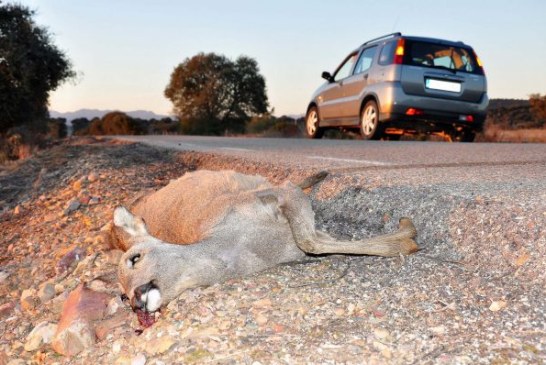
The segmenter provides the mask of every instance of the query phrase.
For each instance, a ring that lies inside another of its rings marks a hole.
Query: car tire
[[[321,138],[324,134],[324,128],[319,127],[320,121],[318,109],[315,105],[308,110],[305,121],[305,125],[306,135],[308,138],[317,139]]]
[[[381,138],[381,133],[379,125],[379,113],[376,101],[370,100],[365,105],[360,114],[360,132],[363,139],[368,140],[377,140]]]
[[[473,131],[467,131],[463,132],[461,140],[463,142],[474,142],[476,135],[477,134]]]
[[[456,132],[451,135],[452,141],[457,142],[465,142],[469,143],[474,141],[476,136],[476,133],[472,130],[462,130],[464,131]]]

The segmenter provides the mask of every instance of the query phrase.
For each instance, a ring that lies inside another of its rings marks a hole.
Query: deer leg
[[[302,251],[311,254],[332,254],[336,253],[347,254],[355,254],[385,256],[397,256],[401,254],[406,255],[418,251],[418,247],[414,239],[416,235],[416,229],[409,218],[400,218],[399,231],[389,234],[381,235],[366,239],[353,241],[338,240],[323,232],[315,230],[314,214],[309,200],[300,189],[290,184],[286,184],[282,189],[280,196],[279,206],[289,223],[295,242]]]

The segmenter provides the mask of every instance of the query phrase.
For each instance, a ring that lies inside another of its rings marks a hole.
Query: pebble
[[[78,319],[71,322],[68,326],[61,328],[59,327],[52,344],[53,349],[58,353],[67,356],[73,356],[90,347],[95,344],[95,332],[88,321],[82,319]]]
[[[440,326],[431,327],[430,330],[433,333],[437,335],[441,335],[445,333],[446,331],[446,329],[444,325],[438,325]]]
[[[144,354],[140,353],[139,353],[134,357],[133,357],[131,361],[131,365],[145,365],[147,360]]]
[[[9,273],[2,271],[0,271],[0,285],[4,283],[5,280],[9,277]]]
[[[80,191],[82,189],[83,183],[85,179],[86,178],[82,178],[77,180],[72,184],[72,189],[75,191]]]
[[[502,310],[507,306],[507,302],[505,301],[500,300],[498,301],[492,301],[491,305],[489,306],[489,310],[493,312],[501,311]]]
[[[92,183],[98,180],[99,179],[99,175],[95,172],[91,172],[87,177],[87,180],[91,183]]]
[[[101,198],[99,197],[93,196],[93,198],[92,196],[88,202],[88,205],[92,206],[95,205],[99,204],[101,200]]]
[[[79,200],[71,200],[67,205],[64,211],[64,215],[66,216],[69,215],[80,208],[81,204]]]
[[[375,337],[380,340],[384,340],[388,338],[390,335],[389,331],[383,328],[375,328],[373,332],[374,332]]]
[[[38,301],[36,297],[36,293],[35,289],[30,288],[32,289],[26,289],[21,293],[20,300],[21,306],[23,310],[28,311],[35,309],[36,306]]]
[[[145,351],[151,355],[157,355],[162,354],[170,350],[174,346],[179,342],[174,340],[169,336],[166,336],[154,339],[145,344]]]
[[[38,291],[38,298],[40,299],[41,303],[45,303],[54,298],[56,294],[56,289],[54,284],[50,282],[44,282],[40,287]]]
[[[20,215],[22,212],[22,207],[19,205],[18,205],[14,208],[13,213],[15,215]]]
[[[39,323],[30,333],[27,337],[26,342],[24,346],[25,351],[34,351],[42,346],[51,342],[54,336],[57,329],[57,324],[51,323],[45,321]]]
[[[121,350],[121,343],[118,341],[116,341],[112,346],[112,350],[114,354],[118,354]]]
[[[255,320],[258,325],[262,326],[268,323],[269,319],[266,315],[262,313],[259,313],[255,316]]]

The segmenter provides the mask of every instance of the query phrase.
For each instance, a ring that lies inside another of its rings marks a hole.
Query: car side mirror
[[[324,71],[321,76],[325,79],[330,82],[333,82],[333,78],[331,74],[329,72],[325,71]]]

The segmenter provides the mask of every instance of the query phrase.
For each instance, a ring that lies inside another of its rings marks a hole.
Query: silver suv
[[[402,134],[424,133],[449,135],[453,140],[472,142],[477,131],[482,131],[489,101],[487,94],[487,82],[481,62],[471,47],[463,43],[430,38],[416,37],[393,33],[367,42],[349,54],[332,74],[323,71],[322,77],[327,80],[314,94],[307,108],[306,121],[307,136],[320,139],[327,128],[359,129],[364,139],[399,139]]]

